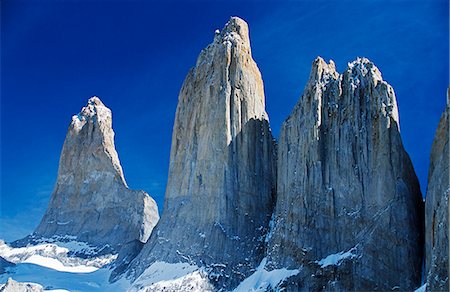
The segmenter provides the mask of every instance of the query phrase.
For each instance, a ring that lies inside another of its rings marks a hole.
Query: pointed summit
[[[245,21],[238,17],[231,17],[222,30],[218,35],[219,35],[222,42],[231,41],[236,41],[234,42],[240,41],[242,45],[246,46],[246,47],[250,48],[250,43],[248,26]]]
[[[57,181],[46,212],[34,235],[39,237],[48,238],[55,236],[75,236],[80,241],[85,241],[96,246],[109,245],[118,251],[123,244],[135,240],[145,243],[159,218],[156,204],[150,196],[142,191],[135,191],[128,189],[114,144],[114,132],[112,128],[112,113],[101,101],[98,97],[92,97],[77,115],[73,116],[64,143],[60,158]]]

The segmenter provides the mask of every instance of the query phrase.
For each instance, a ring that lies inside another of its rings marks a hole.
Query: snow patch
[[[159,262],[160,261],[154,263],[144,271],[145,272],[132,283],[132,287],[128,291],[132,292],[157,291],[176,291],[180,289],[188,291],[202,291],[211,287],[206,274],[204,271],[195,265],[191,265],[187,263],[173,263]]]
[[[263,291],[269,288],[275,289],[278,284],[289,277],[293,276],[299,273],[299,269],[289,270],[284,268],[282,269],[277,269],[270,271],[266,271],[265,266],[267,263],[267,258],[264,258],[254,273],[243,281],[239,285],[233,292],[256,291]]]
[[[356,252],[356,246],[345,252],[341,251],[341,252],[335,254],[331,254],[324,258],[319,261],[314,261],[317,263],[323,268],[330,265],[339,265],[341,261],[347,258],[353,258],[358,256],[352,252]]]
[[[99,268],[92,266],[81,265],[75,266],[65,266],[58,260],[53,258],[41,256],[39,255],[32,255],[32,256],[26,259],[23,263],[29,263],[38,265],[62,272],[79,273],[88,273],[93,272],[99,269]]]
[[[79,132],[83,127],[86,123],[85,118],[79,114],[72,116],[72,120],[71,124],[76,131]]]

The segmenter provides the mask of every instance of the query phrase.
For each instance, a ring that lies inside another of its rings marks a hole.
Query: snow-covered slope
[[[91,292],[112,291],[146,292],[151,291],[215,291],[208,277],[207,268],[187,263],[176,263],[156,262],[151,265],[132,283],[127,278],[122,278],[113,283],[109,283],[109,279],[117,254],[104,254],[97,256],[94,250],[84,242],[78,242],[71,238],[53,238],[47,240],[52,242],[42,242],[24,247],[13,248],[0,239],[0,257],[14,264],[5,267],[6,272],[0,275],[0,288],[11,278],[20,283],[31,283],[42,287],[43,291],[87,291]],[[293,275],[297,274],[299,270],[278,269],[270,271],[266,270],[266,259],[264,259],[254,273],[239,285],[235,291],[264,291],[269,288],[275,288],[279,283]]]
[[[76,242],[74,238],[60,237],[54,237],[33,245],[17,248],[11,247],[0,239],[0,257],[14,264],[5,267],[5,273],[0,275],[0,283],[6,283],[9,277],[19,282],[34,283],[41,285],[46,290],[62,289],[64,291],[125,291],[131,285],[128,281],[122,280],[112,284],[108,282],[111,264],[116,258],[117,254],[104,254],[96,255],[96,249],[83,242]]]
[[[97,255],[96,250],[83,242],[78,242],[73,238],[53,238],[23,247],[15,248],[0,240],[0,258],[6,259],[5,263],[11,262],[13,264],[4,265],[5,273],[0,274],[0,287],[4,286],[9,278],[21,283],[37,284],[36,288],[41,286],[46,291],[119,291],[141,292],[150,291],[214,291],[213,287],[209,282],[205,269],[186,263],[174,263],[156,262],[147,268],[143,274],[132,283],[124,277],[113,283],[109,283],[109,279],[117,254],[103,254]]]
[[[143,274],[134,281],[131,288],[127,291],[134,292],[165,291],[214,291],[213,287],[209,282],[206,272],[202,268],[186,263],[175,263],[175,264],[163,262],[155,262],[145,270]]]

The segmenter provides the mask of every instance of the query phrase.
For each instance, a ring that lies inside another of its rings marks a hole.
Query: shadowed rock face
[[[430,165],[428,177],[428,183],[425,208],[426,236],[426,243],[425,247],[426,253],[426,260],[427,280],[429,291],[449,291],[449,227],[448,223],[449,215],[449,208],[448,201],[450,190],[450,174],[449,170],[450,164],[449,136],[450,110],[450,87],[447,94],[447,106],[441,117],[435,136],[430,157]]]
[[[274,203],[273,197],[275,178],[275,149],[265,108],[263,82],[258,68],[251,55],[247,23],[233,16],[221,32],[216,31],[214,42],[201,52],[195,67],[188,74],[180,91],[173,132],[168,180],[165,197],[164,215],[141,253],[131,266],[131,273],[137,276],[155,260],[171,262],[190,261],[208,268],[211,273],[218,273],[216,285],[226,282],[228,288],[237,284],[262,258],[264,251],[264,236],[267,230]]]
[[[114,133],[112,127],[112,112],[96,97],[92,97],[78,115],[73,116],[63,147],[60,159],[57,181],[47,210],[41,222],[35,231],[35,236],[48,238],[56,235],[63,236],[76,236],[78,240],[100,246],[108,244],[117,251],[121,245],[134,240],[146,242],[159,218],[156,203],[147,193],[128,189],[114,144]]]
[[[399,121],[395,96],[392,87],[382,80],[381,73],[369,60],[359,58],[350,64],[343,74],[338,74],[332,61],[328,64],[319,58],[314,61],[309,81],[301,98],[291,114],[282,126],[278,149],[277,201],[274,216],[274,227],[270,235],[268,248],[269,268],[298,268],[303,264],[304,270],[285,285],[292,288],[313,289],[389,290],[396,286],[402,290],[409,290],[419,286],[421,269],[423,203],[417,178],[408,155],[403,148],[399,131]],[[315,262],[332,254],[350,251],[353,255],[338,266],[321,267]]]

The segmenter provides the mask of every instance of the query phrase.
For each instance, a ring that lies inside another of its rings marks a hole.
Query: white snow
[[[71,125],[73,125],[73,128],[78,132],[80,131],[85,124],[86,123],[84,117],[83,118],[80,114],[72,116],[72,120]]]
[[[72,222],[72,220],[68,220],[70,221],[60,222],[56,222],[57,225],[66,225]]]
[[[115,291],[126,291],[130,284],[127,280],[121,278],[118,282],[111,284],[108,281],[111,272],[108,268],[103,268],[91,273],[78,273],[62,272],[38,265],[27,263],[19,263],[5,274],[0,275],[0,283],[6,283],[8,276],[19,282],[23,282],[36,283],[43,286],[44,289],[56,292],[65,291],[88,291],[92,292]]]
[[[108,254],[90,259],[81,258],[74,256],[68,256],[69,252],[81,253],[87,255],[95,256],[96,249],[83,242],[79,242],[70,237],[56,237],[45,240],[51,243],[40,243],[36,245],[31,245],[19,248],[14,248],[7,245],[4,241],[0,240],[0,256],[11,262],[16,263],[24,262],[32,256],[37,255],[44,257],[53,258],[59,260],[63,265],[68,266],[82,265],[91,266],[99,268],[110,263],[116,259],[117,255]]]
[[[177,263],[155,262],[145,270],[143,274],[134,281],[131,288],[127,291],[133,292],[156,291],[176,291],[180,289],[192,291],[201,291],[208,287],[211,287],[205,272],[197,266],[186,263]]]
[[[270,288],[275,289],[278,284],[287,278],[291,276],[295,275],[299,273],[299,269],[289,270],[284,268],[282,269],[277,269],[270,271],[266,271],[265,266],[267,263],[267,258],[264,258],[254,273],[243,281],[233,292],[256,291],[263,291],[270,287]]]
[[[111,284],[108,282],[111,271],[105,266],[114,260],[117,256],[112,254],[100,256],[91,255],[89,258],[81,258],[71,255],[69,257],[69,252],[78,251],[82,251],[93,252],[93,248],[88,246],[86,243],[74,241],[74,237],[58,237],[44,240],[52,240],[55,242],[49,243],[41,243],[20,248],[14,248],[9,246],[0,239],[0,256],[16,264],[16,266],[6,268],[6,273],[0,275],[0,283],[5,283],[9,277],[19,282],[36,283],[44,287],[45,291],[61,292],[70,291],[125,291],[131,285],[129,281],[122,279],[115,283]],[[57,240],[71,240],[67,242],[57,242]],[[58,245],[65,245],[64,247]]]
[[[26,259],[23,263],[29,263],[38,265],[59,271],[63,272],[78,273],[88,273],[93,272],[99,269],[99,268],[92,266],[81,265],[75,266],[65,266],[58,260],[53,258],[41,256],[39,255],[32,255],[32,256]]]
[[[330,265],[339,265],[339,263],[343,260],[347,258],[351,258],[356,257],[358,256],[352,252],[356,252],[356,246],[345,252],[342,251],[338,253],[328,255],[328,256],[315,263],[318,263],[323,268]]]

